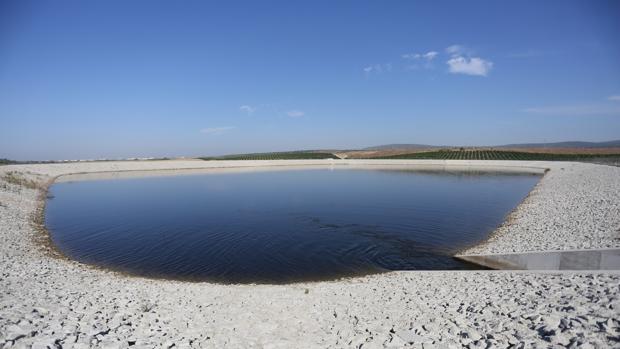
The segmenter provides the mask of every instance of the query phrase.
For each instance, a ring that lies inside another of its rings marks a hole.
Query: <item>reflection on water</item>
[[[50,190],[54,198],[47,201],[46,224],[56,245],[67,255],[79,261],[146,276],[225,282],[285,282],[336,278],[388,270],[435,269],[465,269],[474,267],[450,258],[457,249],[483,240],[528,193],[540,176],[499,173],[354,169],[314,169],[290,171],[235,172],[57,183]]]

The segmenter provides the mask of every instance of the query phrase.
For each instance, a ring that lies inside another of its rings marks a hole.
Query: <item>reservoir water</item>
[[[53,242],[67,256],[78,261],[142,276],[230,283],[281,283],[309,280],[321,280],[393,270],[449,270],[477,268],[451,257],[458,249],[483,241],[527,195],[539,179],[540,175],[466,171],[388,169],[300,168],[289,170],[206,172],[187,175],[163,175],[137,178],[80,180],[56,183],[51,187],[46,209],[45,221]]]

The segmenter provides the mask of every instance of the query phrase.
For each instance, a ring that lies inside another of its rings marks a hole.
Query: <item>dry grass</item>
[[[30,189],[38,189],[42,188],[42,185],[36,181],[25,177],[24,175],[18,172],[14,171],[10,171],[2,174],[2,179],[6,182],[10,184],[16,185]]]

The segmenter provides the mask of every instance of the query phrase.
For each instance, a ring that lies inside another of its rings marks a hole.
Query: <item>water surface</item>
[[[450,257],[458,249],[484,240],[528,193],[540,178],[536,175],[469,172],[321,168],[274,171],[229,173],[206,173],[193,175],[68,182],[53,184],[46,210],[46,224],[53,241],[63,253],[76,260],[144,276],[224,282],[267,282],[274,283],[335,278],[389,270],[469,269],[474,267]]]

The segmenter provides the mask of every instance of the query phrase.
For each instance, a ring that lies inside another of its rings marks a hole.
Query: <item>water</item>
[[[229,173],[219,173],[57,183],[52,186],[46,210],[46,224],[53,241],[65,255],[79,261],[144,276],[234,283],[257,282],[277,283],[335,278],[391,270],[471,269],[475,267],[450,257],[458,249],[484,240],[528,193],[540,176],[517,174],[433,171],[346,169],[322,169]]]

